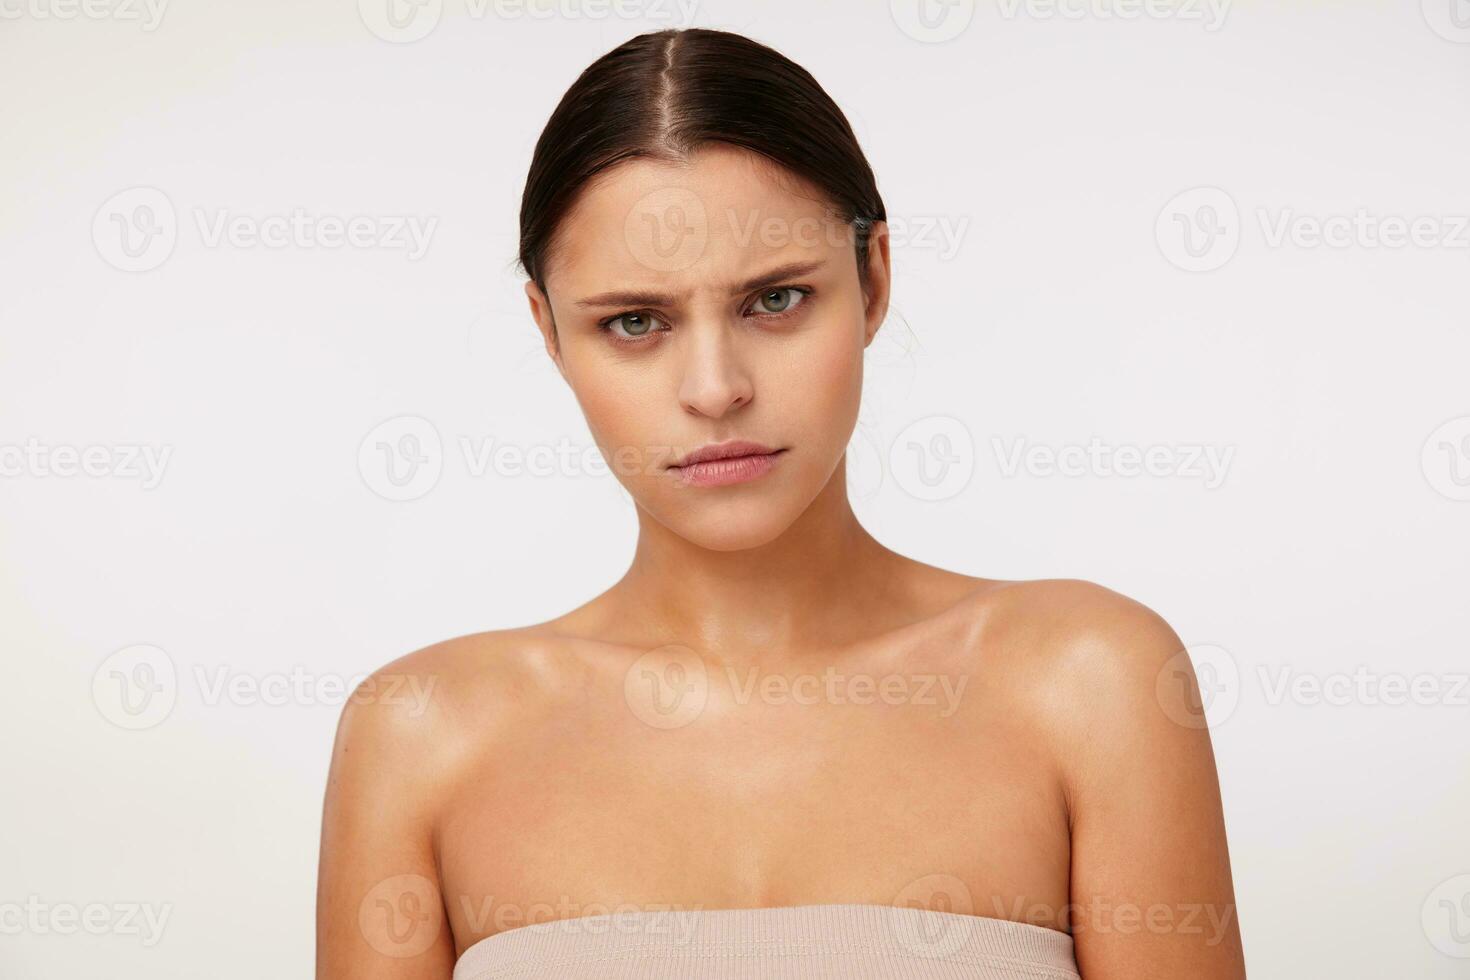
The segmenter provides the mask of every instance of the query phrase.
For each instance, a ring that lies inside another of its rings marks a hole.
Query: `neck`
[[[754,548],[725,552],[702,548],[676,534],[639,509],[639,541],[629,571],[607,594],[622,621],[654,645],[677,642],[730,662],[796,657],[872,631],[874,612],[892,604],[876,601],[891,594],[898,567],[908,561],[877,542],[859,523],[846,496],[845,461],[839,463],[824,489],[799,518],[776,539]]]

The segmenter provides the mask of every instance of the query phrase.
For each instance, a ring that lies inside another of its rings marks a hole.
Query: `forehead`
[[[546,269],[547,288],[572,298],[614,285],[676,291],[716,288],[790,261],[815,262],[852,249],[849,227],[815,186],[758,154],[725,144],[712,143],[699,147],[686,161],[635,159],[617,165],[587,185],[561,223]]]

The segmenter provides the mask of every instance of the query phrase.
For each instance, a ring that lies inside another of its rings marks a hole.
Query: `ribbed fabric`
[[[453,970],[453,980],[513,980],[548,977],[564,980],[659,980],[666,977],[693,980],[879,980],[1079,980],[1071,936],[1041,926],[962,914],[881,905],[828,904],[784,907],[614,913],[532,924],[492,935],[466,949]]]

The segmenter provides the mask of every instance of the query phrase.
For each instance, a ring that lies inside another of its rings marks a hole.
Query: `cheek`
[[[614,478],[635,498],[649,504],[673,484],[663,469],[676,453],[692,447],[673,447],[668,400],[657,400],[649,396],[648,385],[637,385],[625,390],[605,384],[595,393],[583,396],[582,403],[589,430]]]
[[[643,373],[616,369],[597,370],[595,366],[587,375],[571,374],[569,381],[594,439],[606,454],[634,451],[643,452],[657,444],[660,435],[658,415],[660,407],[656,398],[651,396],[660,381]]]
[[[779,393],[788,418],[799,421],[803,428],[824,442],[845,443],[854,424],[861,395],[863,346],[860,329],[849,329],[845,322],[828,324],[806,334],[792,352]]]

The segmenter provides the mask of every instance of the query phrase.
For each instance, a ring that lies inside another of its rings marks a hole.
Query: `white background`
[[[9,977],[245,978],[310,975],[320,800],[343,683],[440,638],[554,617],[606,587],[625,569],[636,530],[632,506],[611,476],[475,471],[476,450],[592,445],[574,400],[544,356],[513,270],[520,194],[534,141],[557,99],[587,63],[636,32],[686,24],[672,0],[597,7],[429,4],[395,36],[378,0],[172,0],[157,19],[133,0],[0,0],[0,657],[0,928],[0,974]],[[807,66],[853,121],[895,225],[894,313],[869,354],[864,410],[849,461],[858,516],[888,546],[976,576],[1090,578],[1149,603],[1195,648],[1216,740],[1248,967],[1253,977],[1463,977],[1470,969],[1470,706],[1470,501],[1470,229],[1470,4],[1443,2],[1155,4],[1129,19],[1118,4],[936,3],[927,29],[909,3],[705,2],[691,23],[744,31]],[[297,210],[318,219],[434,222],[427,249],[209,241],[213,221],[258,222]],[[1096,440],[1105,451],[1166,446],[1171,471],[1127,477],[1091,463],[1072,476],[1006,454],[1055,452]],[[397,446],[408,422],[375,427],[406,415],[425,419],[441,445],[419,444],[442,474],[395,502],[375,441]],[[117,219],[150,225],[137,189],[175,239],[126,257]],[[118,684],[150,656],[161,691],[141,717]],[[274,704],[216,683],[269,684],[294,672],[311,683]],[[1310,241],[1310,226],[1364,213],[1369,228],[1334,246]],[[1421,245],[1385,246],[1374,229],[1424,218]],[[1226,233],[1194,261],[1179,236],[1187,225]],[[128,904],[168,916],[160,938],[121,919]],[[132,447],[169,454],[159,480],[126,463]],[[65,448],[101,447],[96,476],[68,470]],[[1215,479],[1186,465],[1195,449],[1230,461]],[[61,927],[96,903],[100,935]]]

